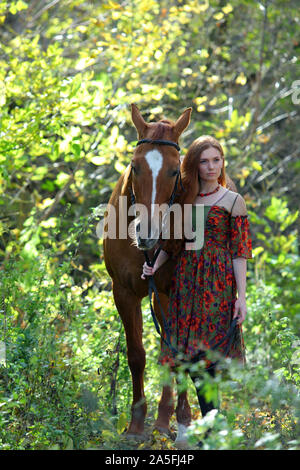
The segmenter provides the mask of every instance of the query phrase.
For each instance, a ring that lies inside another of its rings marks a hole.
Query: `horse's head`
[[[139,213],[136,227],[136,243],[138,248],[144,250],[149,250],[154,247],[160,237],[162,219],[175,190],[175,182],[179,183],[180,163],[180,159],[178,143],[178,139],[187,126],[189,125],[192,108],[187,108],[175,122],[164,120],[157,122],[146,123],[136,105],[132,104],[131,108],[132,112],[132,119],[138,133],[139,142],[142,141],[136,148],[131,163],[131,187]],[[139,211],[140,207],[145,210]],[[153,142],[147,142],[148,139]]]

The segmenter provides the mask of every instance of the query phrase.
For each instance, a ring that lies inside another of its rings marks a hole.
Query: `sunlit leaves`
[[[247,81],[247,78],[244,73],[242,73],[236,78],[235,82],[240,85],[245,85]]]
[[[265,215],[271,220],[275,222],[281,222],[285,219],[289,212],[289,210],[287,206],[287,203],[276,197],[272,197],[271,199],[271,203],[267,208],[265,212]]]
[[[251,114],[250,112],[247,112],[245,116],[239,116],[238,110],[234,109],[231,115],[231,119],[226,119],[224,122],[225,126],[226,124],[227,132],[232,131],[237,131],[241,132],[241,131],[246,129],[248,126],[250,122]]]
[[[233,8],[231,4],[229,3],[224,7],[223,6],[222,10],[226,15],[232,12],[233,10]]]
[[[252,162],[252,166],[255,170],[259,171],[262,171],[262,167],[260,163],[256,161],[254,161]]]

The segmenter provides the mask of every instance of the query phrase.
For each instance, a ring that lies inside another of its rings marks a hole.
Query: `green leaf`
[[[81,149],[81,148],[80,144],[76,143],[72,143],[71,145],[71,149],[75,156],[78,158],[80,157]]]
[[[122,434],[126,428],[127,426],[127,416],[125,412],[124,412],[120,414],[117,424],[117,430],[118,434]]]

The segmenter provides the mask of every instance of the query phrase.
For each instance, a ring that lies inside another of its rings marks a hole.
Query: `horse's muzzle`
[[[136,237],[137,243],[137,247],[142,250],[150,250],[153,248],[154,248],[158,241],[159,240],[155,238],[155,239],[150,238],[144,239],[138,236]]]

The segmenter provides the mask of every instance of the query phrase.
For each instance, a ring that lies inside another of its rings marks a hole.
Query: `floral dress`
[[[166,322],[169,334],[162,343],[159,363],[175,367],[174,350],[180,352],[182,358],[186,361],[191,361],[200,351],[204,351],[219,343],[224,338],[224,342],[217,348],[218,352],[225,356],[245,361],[245,351],[241,325],[237,325],[234,340],[229,348],[229,338],[225,338],[231,323],[236,299],[237,290],[233,267],[233,259],[243,257],[247,259],[252,258],[252,246],[249,226],[248,215],[231,216],[230,212],[222,206],[214,204],[210,206],[205,206],[206,219],[205,223],[203,247],[199,250],[189,250],[182,248],[172,278]],[[213,364],[205,358],[206,367],[208,368]],[[172,351],[166,342],[170,342]]]

